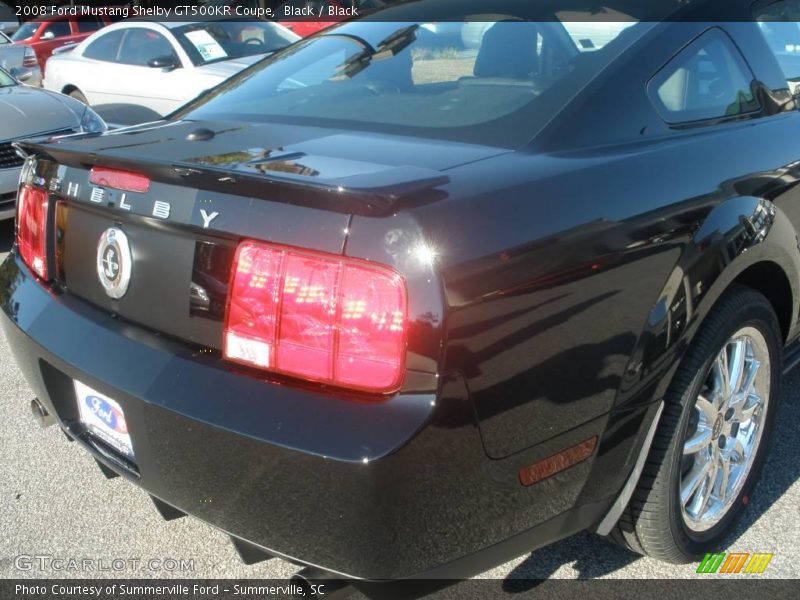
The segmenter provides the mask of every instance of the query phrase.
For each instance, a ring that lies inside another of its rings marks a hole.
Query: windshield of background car
[[[273,122],[383,132],[473,142],[512,148],[524,145],[585,85],[649,28],[651,24],[628,22],[519,21],[512,15],[492,15],[492,20],[432,23],[355,21],[308,39],[244,72],[187,107],[181,116],[194,119],[225,119],[255,122]]]
[[[12,36],[12,40],[19,41],[26,40],[33,37],[36,33],[41,24],[42,23],[36,22],[29,22],[22,25]]]
[[[224,22],[207,22],[190,24],[175,28],[171,31],[196,66],[253,55],[268,53],[284,48],[300,38],[284,27],[268,23],[253,21],[226,21]]]
[[[4,87],[13,85],[17,85],[15,81],[12,77],[2,70],[0,68],[0,87]]]

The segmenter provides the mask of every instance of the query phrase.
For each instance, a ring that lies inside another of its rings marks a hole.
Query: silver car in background
[[[4,69],[8,72],[16,75],[22,81],[28,85],[36,87],[41,87],[42,81],[42,74],[34,50],[29,46],[15,43],[4,33],[0,31],[0,68]],[[27,71],[24,77],[20,76]]]
[[[278,23],[242,18],[230,18],[219,20],[198,20],[191,22],[159,22],[143,19],[126,20],[101,29],[70,50],[54,54],[48,61],[43,86],[48,89],[66,94],[90,105],[110,123],[128,125],[157,120],[171,113],[197,96],[267,56],[300,40],[299,36]]]
[[[101,118],[90,108],[73,98],[38,88],[33,88],[23,84],[4,70],[0,68],[0,219],[14,218],[18,182],[23,161],[12,145],[13,142],[25,138],[106,131],[107,127]]]

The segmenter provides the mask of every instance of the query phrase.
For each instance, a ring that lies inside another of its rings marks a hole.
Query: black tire
[[[769,449],[782,377],[782,352],[783,340],[777,318],[769,301],[760,293],[750,288],[737,285],[728,290],[715,306],[703,324],[676,373],[665,398],[664,410],[645,466],[637,488],[616,527],[609,536],[612,540],[636,552],[672,563],[695,562],[707,552],[719,551],[721,542],[747,505],[750,492],[758,477]],[[746,326],[754,327],[764,336],[768,350],[770,367],[769,378],[770,385],[766,413],[762,418],[762,433],[751,468],[725,516],[707,531],[697,532],[688,528],[681,513],[678,490],[682,472],[683,447],[696,400],[714,359],[734,333]]]
[[[83,93],[79,89],[75,89],[70,91],[68,95],[73,98],[79,101],[88,106],[89,104],[87,99]]]

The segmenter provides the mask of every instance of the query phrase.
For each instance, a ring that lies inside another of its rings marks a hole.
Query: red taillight
[[[48,195],[45,190],[27,185],[23,185],[18,195],[17,206],[17,242],[19,254],[25,263],[41,278],[46,280],[48,276],[46,253],[46,227],[48,207]]]
[[[146,193],[149,189],[150,183],[150,179],[146,176],[133,172],[103,167],[92,167],[90,174],[89,181],[94,184],[130,192]]]
[[[325,254],[306,252],[247,240],[238,246],[233,268],[224,333],[224,354],[227,359],[276,372],[349,388],[373,392],[389,392],[398,388],[402,380],[406,341],[406,286],[401,276],[388,268]]]
[[[23,60],[22,66],[26,68],[32,68],[37,66],[38,64],[37,58],[34,51],[30,48],[26,47],[24,51]]]

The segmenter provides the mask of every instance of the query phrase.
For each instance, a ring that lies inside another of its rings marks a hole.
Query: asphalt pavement
[[[0,538],[0,578],[89,577],[287,578],[298,568],[278,558],[249,567],[240,562],[226,535],[190,517],[167,522],[160,518],[146,494],[123,479],[105,480],[92,458],[75,443],[69,443],[57,427],[41,430],[30,416],[29,405],[32,394],[14,362],[4,336],[0,335]],[[773,450],[761,479],[738,526],[720,551],[774,553],[774,557],[762,577],[800,578],[800,370],[787,376],[779,410]],[[695,565],[669,565],[625,551],[588,532],[550,545],[480,575],[494,580],[498,593],[518,588],[513,580],[555,578],[653,578],[676,579],[697,577]],[[114,559],[123,559],[127,565],[123,571],[60,571],[52,560],[31,558],[37,557],[92,559],[98,568]],[[0,222],[0,256],[5,256],[13,240],[13,222]],[[458,585],[439,597],[459,597]],[[192,565],[181,572],[180,561],[188,559]]]

